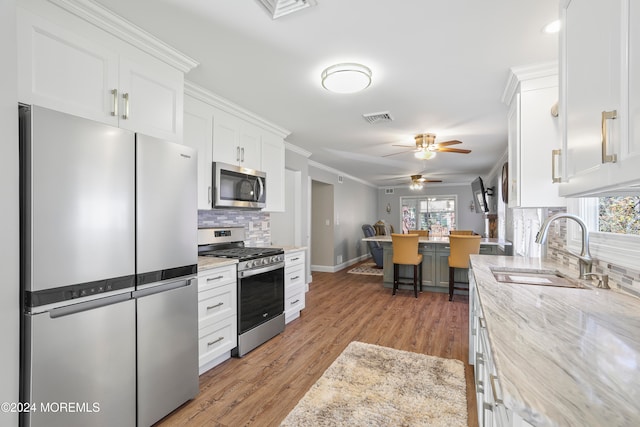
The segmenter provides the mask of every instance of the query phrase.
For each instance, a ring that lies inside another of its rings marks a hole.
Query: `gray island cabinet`
[[[448,292],[448,280],[449,276],[448,259],[450,250],[448,237],[419,237],[419,252],[423,255],[422,272],[424,290],[440,292]],[[383,281],[385,287],[393,288],[393,250],[390,236],[382,235],[362,239],[365,241],[379,241],[383,248],[383,264],[384,272]],[[494,255],[511,254],[511,242],[490,238],[481,238],[480,254]],[[409,282],[412,275],[412,266],[400,266],[400,277],[402,282]],[[463,269],[455,269],[455,282],[467,282],[467,271]],[[399,289],[412,289],[412,285],[399,285]]]

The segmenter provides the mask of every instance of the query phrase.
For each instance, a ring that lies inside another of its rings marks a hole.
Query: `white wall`
[[[0,65],[0,125],[0,198],[2,205],[0,212],[0,223],[2,227],[0,242],[0,323],[2,332],[0,350],[0,402],[16,402],[18,398],[19,346],[19,243],[18,166],[17,101],[16,48],[15,27],[16,21],[15,0],[3,0],[0,4]],[[17,414],[0,412],[0,427],[17,426]]]

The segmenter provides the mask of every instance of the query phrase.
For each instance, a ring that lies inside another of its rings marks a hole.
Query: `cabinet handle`
[[[601,120],[602,154],[602,163],[616,163],[617,159],[616,153],[608,155],[607,152],[608,141],[607,120],[617,119],[617,110],[613,110],[611,111],[603,111]]]
[[[219,307],[223,306],[224,304],[225,303],[222,302],[218,303],[212,306],[207,306],[207,310],[209,310]]]
[[[124,105],[124,114],[122,115],[122,119],[129,119],[130,112],[129,109],[130,108],[129,103],[129,94],[127,93],[123,93],[122,96],[124,100],[125,104]]]
[[[299,260],[301,258],[295,257],[297,258],[293,258],[290,260],[291,262]]]
[[[242,147],[241,150],[241,161],[244,162],[244,147]]]
[[[215,340],[207,343],[208,346],[214,345],[215,344],[225,339],[223,338],[225,337],[220,337]]]
[[[298,300],[291,302],[291,305],[294,305],[300,302],[299,298]]]
[[[208,203],[211,204],[212,200],[212,191],[211,191],[212,189],[210,185],[208,188]]]
[[[552,150],[552,160],[551,158],[552,166],[552,183],[559,183],[562,181],[561,177],[556,176],[556,169],[557,161],[559,161],[561,154],[561,150],[559,149],[556,149]]]
[[[490,374],[490,378],[492,394],[493,394],[493,399],[496,404],[502,404],[504,403],[502,399],[498,397],[496,387],[496,382],[494,382],[498,379],[496,375]]]
[[[118,114],[118,93],[117,89],[112,89],[110,93],[112,94],[113,107],[112,109],[111,116],[117,116]]]
[[[486,325],[485,320],[483,317],[479,317],[478,320],[479,320],[480,328],[482,329],[486,329]]]
[[[206,278],[207,282],[219,280],[225,277],[222,275],[219,276],[211,278]]]
[[[294,276],[296,277],[291,277],[290,280],[293,280],[291,281],[299,279],[300,276]]]
[[[236,156],[236,161],[239,162],[240,160],[240,146],[238,146],[236,147],[237,151]]]

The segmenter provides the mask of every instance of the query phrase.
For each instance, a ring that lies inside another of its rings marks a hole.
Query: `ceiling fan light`
[[[436,152],[427,149],[423,149],[418,151],[413,155],[418,159],[425,160],[429,160],[434,158],[436,156]]]
[[[341,63],[326,68],[321,74],[322,86],[327,90],[338,93],[354,93],[366,89],[371,83],[371,77],[372,73],[370,69],[363,65],[355,63]]]

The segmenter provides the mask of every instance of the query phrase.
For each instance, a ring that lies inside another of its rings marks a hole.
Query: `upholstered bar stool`
[[[448,258],[449,270],[449,301],[453,300],[454,289],[463,290],[468,290],[468,287],[456,287],[454,281],[454,274],[455,268],[469,268],[470,256],[472,254],[479,254],[481,235],[449,235],[450,247],[450,254]]]
[[[413,265],[413,280],[414,294],[417,299],[418,294],[417,285],[420,282],[420,290],[422,293],[422,264],[423,256],[418,252],[419,238],[419,234],[391,234],[392,240],[393,256],[392,258],[394,271],[393,286],[393,291],[392,295],[395,295],[399,284],[399,265]]]
[[[409,230],[408,234],[417,234],[422,237],[428,237],[429,235],[429,230]]]

